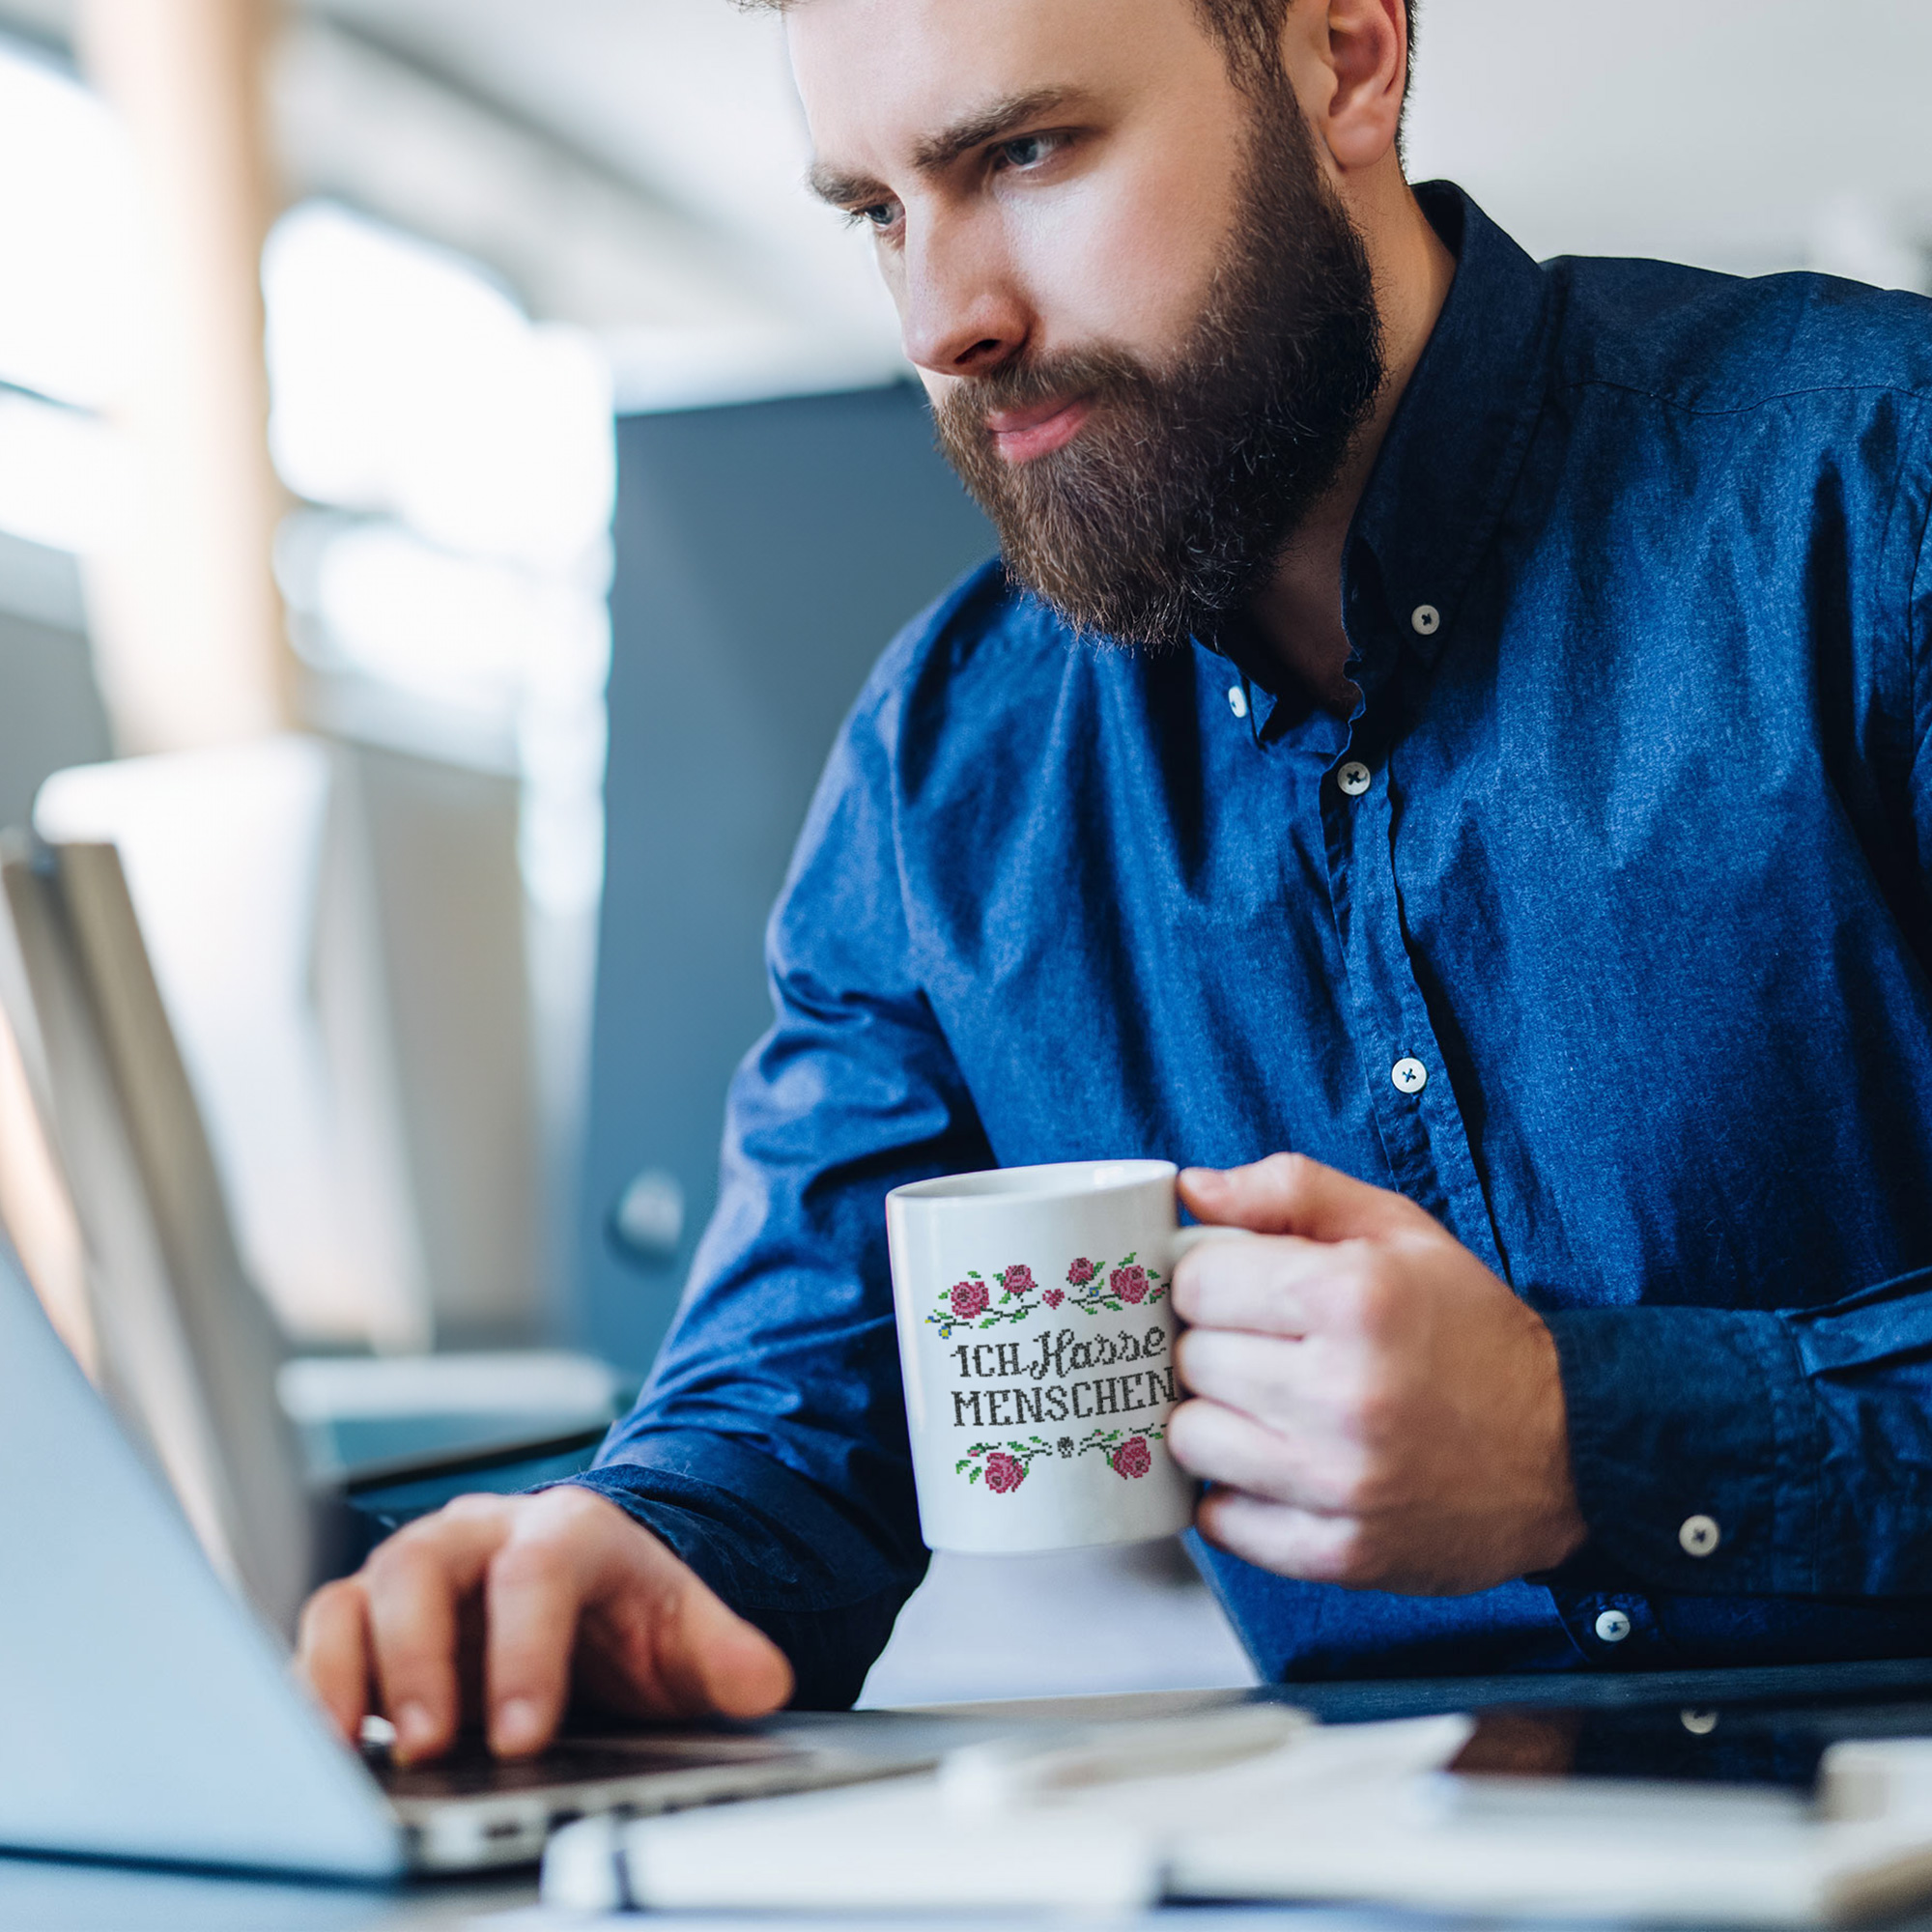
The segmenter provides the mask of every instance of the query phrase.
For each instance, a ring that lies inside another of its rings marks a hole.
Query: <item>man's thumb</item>
[[[793,1672],[784,1655],[769,1637],[734,1611],[695,1577],[687,1585],[678,1622],[678,1636],[683,1652],[681,1675],[698,1691],[702,1704],[727,1717],[747,1718],[764,1715],[786,1704],[794,1690]]]
[[[1189,1168],[1179,1178],[1182,1201],[1201,1221],[1323,1241],[1336,1241],[1436,1226],[1431,1215],[1404,1196],[1356,1179],[1303,1155],[1279,1152],[1256,1163],[1228,1170]]]

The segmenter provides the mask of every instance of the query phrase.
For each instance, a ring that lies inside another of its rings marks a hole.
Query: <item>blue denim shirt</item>
[[[1458,1599],[1405,1598],[1291,1581],[1201,1548],[1205,1571],[1266,1678],[1746,1663],[1932,1650],[1932,303],[1806,275],[1740,280],[1647,262],[1531,261],[1457,191],[1438,185],[1424,203],[1460,261],[1449,300],[1395,418],[1347,540],[1342,597],[1361,702],[1345,722],[1277,680],[1238,628],[1169,656],[1084,643],[992,566],[966,580],[887,651],[834,751],[768,934],[775,1020],[731,1090],[721,1196],[678,1324],[641,1399],[583,1480],[622,1502],[790,1652],[805,1703],[849,1700],[923,1566],[909,1471],[880,1204],[900,1180],[985,1165],[1137,1154],[1222,1166],[1295,1149],[1424,1205],[1549,1322],[1559,1349],[1587,1547],[1560,1571]],[[1406,1057],[1429,1075],[1416,1093],[1390,1077]]]

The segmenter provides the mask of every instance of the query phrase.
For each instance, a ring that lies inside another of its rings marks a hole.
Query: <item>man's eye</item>
[[[860,209],[854,212],[858,221],[875,230],[883,231],[891,228],[896,220],[898,212],[897,204],[893,202],[883,202]]]
[[[1023,170],[1039,165],[1057,150],[1058,143],[1054,137],[1046,134],[1029,134],[1002,142],[994,151],[996,160],[1007,166]]]

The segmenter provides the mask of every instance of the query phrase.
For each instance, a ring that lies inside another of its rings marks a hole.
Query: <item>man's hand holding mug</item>
[[[1213,1485],[1200,1504],[1197,1526],[1209,1541],[1261,1567],[1298,1577],[1411,1594],[1467,1594],[1560,1562],[1585,1540],[1571,1473],[1565,1405],[1553,1339],[1542,1320],[1418,1205],[1299,1156],[1280,1153],[1247,1168],[1184,1172],[1179,1199],[1201,1221],[1243,1228],[1269,1239],[1203,1242],[1177,1264],[1173,1302],[1185,1324],[1175,1355],[1188,1399],[1168,1418],[1168,1445],[1180,1466]]]

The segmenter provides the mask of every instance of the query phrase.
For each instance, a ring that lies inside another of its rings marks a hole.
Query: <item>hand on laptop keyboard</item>
[[[583,1489],[560,1488],[529,1495],[469,1494],[411,1524],[380,1546],[357,1574],[319,1589],[302,1612],[298,1670],[348,1741],[356,1742],[364,1716],[379,1711],[395,1724],[397,1761],[417,1762],[448,1749],[465,1721],[486,1720],[491,1748],[503,1757],[531,1754],[551,1742],[573,1691],[614,1714],[632,1717],[755,1716],[781,1706],[792,1690],[789,1664],[768,1638],[726,1607],[665,1545],[607,1500]]]

